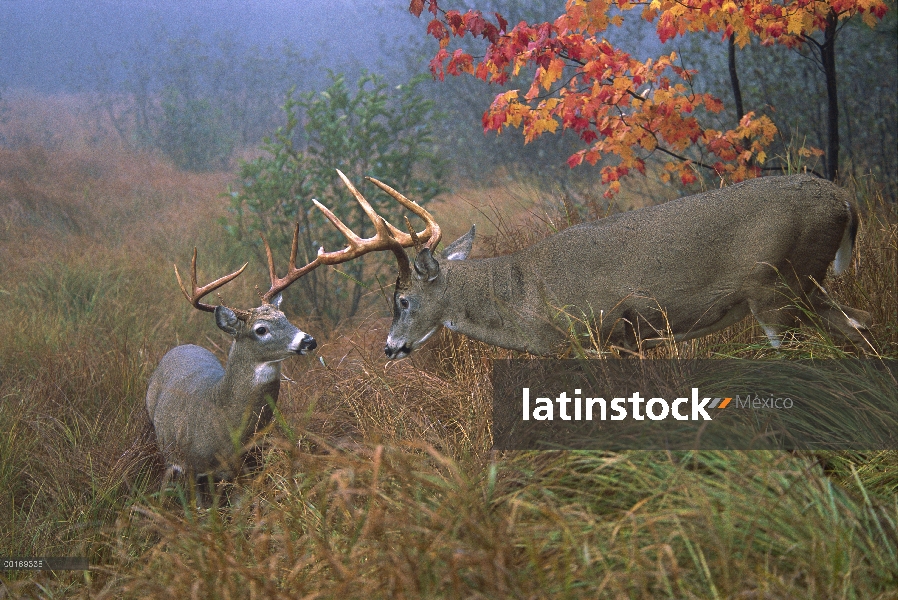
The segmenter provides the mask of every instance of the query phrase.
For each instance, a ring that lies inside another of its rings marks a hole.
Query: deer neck
[[[276,402],[279,394],[281,371],[281,362],[258,363],[242,351],[239,344],[233,343],[230,349],[224,375],[217,386],[215,397],[218,404],[232,421],[231,428],[245,422],[244,437],[250,435],[270,422],[272,414],[270,405]]]
[[[522,268],[521,261],[514,255],[480,260],[446,261],[445,281],[446,309],[443,325],[452,330],[489,344],[505,348],[542,354],[547,353],[552,342],[538,335],[536,324],[546,319],[545,310],[534,310],[526,304],[528,289],[535,284],[527,279],[527,270]]]

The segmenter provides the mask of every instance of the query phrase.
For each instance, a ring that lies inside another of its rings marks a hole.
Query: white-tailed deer
[[[474,228],[435,256],[439,229],[417,254],[411,270],[403,251],[394,295],[393,320],[384,351],[390,359],[404,358],[442,326],[495,346],[547,356],[569,340],[570,329],[588,323],[603,342],[632,351],[659,344],[665,339],[690,340],[719,330],[753,314],[775,348],[785,330],[817,316],[824,329],[865,349],[870,348],[866,335],[870,314],[833,303],[818,289],[831,262],[837,274],[848,267],[858,226],[857,214],[848,192],[825,180],[803,175],[761,178],[569,228],[514,254],[479,260],[465,260],[473,244]]]
[[[271,286],[261,297],[261,305],[248,311],[202,303],[202,298],[240,275],[247,265],[202,287],[197,286],[195,249],[192,262],[192,292],[188,292],[175,266],[176,277],[183,293],[195,308],[214,313],[217,327],[234,338],[224,368],[212,352],[196,345],[179,345],[164,356],[150,379],[146,399],[146,407],[167,467],[162,484],[164,490],[173,472],[183,472],[193,477],[205,475],[208,485],[210,476],[217,479],[230,478],[240,460],[243,448],[255,432],[269,423],[272,417],[271,408],[278,398],[282,360],[316,348],[316,340],[290,323],[280,308],[280,293],[305,274],[321,265],[336,265],[371,251],[390,250],[408,260],[403,249],[416,243],[416,235],[428,240],[437,227],[428,213],[402,196],[393,196],[404,206],[429,222],[421,233],[403,233],[382,219],[342,174],[338,171],[374,224],[376,232],[372,238],[362,239],[351,231],[320,203],[314,202],[348,239],[348,246],[340,251],[326,252],[321,247],[314,261],[300,268],[296,266],[298,243],[298,224],[295,229],[287,275],[277,278],[271,248],[265,240]]]

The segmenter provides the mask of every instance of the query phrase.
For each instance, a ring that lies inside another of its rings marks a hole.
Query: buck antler
[[[262,236],[267,258],[271,288],[261,296],[262,303],[269,304],[281,292],[303,276],[321,265],[337,265],[373,251],[392,250],[400,263],[400,275],[406,277],[410,274],[410,265],[403,248],[419,245],[422,241],[426,241],[425,247],[432,248],[439,242],[441,235],[440,227],[429,212],[389,186],[371,177],[365,177],[379,187],[405,207],[425,221],[425,230],[416,233],[410,227],[410,233],[403,232],[382,218],[341,171],[337,170],[338,174],[375,226],[376,234],[370,238],[360,238],[325,206],[313,198],[313,203],[346,238],[348,242],[347,248],[327,253],[323,247],[319,248],[317,257],[311,262],[302,267],[297,267],[296,262],[299,243],[299,223],[295,225],[287,274],[283,277],[277,277],[272,250],[266,238]],[[192,293],[188,292],[175,265],[176,276],[181,290],[190,303],[199,310],[214,312],[215,306],[199,302],[203,297],[239,276],[249,263],[244,264],[240,269],[201,287],[197,285],[196,265],[197,251],[195,247],[191,265]],[[245,321],[251,313],[238,309],[230,309],[241,319]]]
[[[181,278],[177,265],[174,265],[177,280],[180,288],[187,300],[196,308],[203,311],[214,312],[215,306],[200,302],[203,297],[234,279],[242,273],[249,263],[246,263],[238,270],[213,281],[205,286],[199,287],[197,283],[197,273],[196,269],[197,255],[197,250],[195,246],[191,264],[191,275],[192,293],[188,292]],[[232,309],[238,317],[245,321],[249,314],[245,311]]]
[[[419,240],[427,240],[425,246],[433,250],[440,241],[442,233],[439,226],[429,212],[388,185],[371,177],[366,177],[367,180],[373,183],[404,206],[424,220],[427,226],[421,233],[414,233],[411,229],[408,234],[401,231],[386,222],[391,232],[404,248],[417,245],[415,237]],[[361,198],[361,196],[342,174],[340,174],[357,198]],[[364,201],[363,197],[360,202]]]
[[[274,263],[273,254],[266,238],[262,234],[262,239],[265,246],[271,284],[270,290],[261,295],[262,301],[267,304],[278,294],[304,275],[314,269],[320,264],[317,259],[301,268],[296,268],[296,259],[298,248],[299,224],[295,224],[290,257],[287,274],[282,278],[277,277]]]
[[[279,293],[307,273],[321,265],[336,265],[374,251],[391,250],[396,256],[400,264],[400,273],[406,276],[410,275],[410,265],[403,248],[414,246],[421,240],[427,240],[427,247],[434,247],[442,235],[440,228],[430,213],[389,186],[371,177],[365,178],[379,187],[405,207],[425,221],[426,225],[425,229],[419,233],[411,234],[403,232],[389,223],[374,210],[370,204],[341,171],[337,168],[337,173],[358,202],[375,227],[375,235],[370,238],[361,238],[348,227],[326,207],[314,198],[313,203],[325,216],[347,239],[348,245],[341,250],[326,252],[323,246],[319,248],[317,257],[311,262],[300,268],[296,268],[296,257],[298,249],[299,224],[295,228],[287,275],[278,278],[274,266],[273,255],[267,240],[263,237],[265,245],[271,283],[271,288],[261,296],[263,302],[268,303]]]

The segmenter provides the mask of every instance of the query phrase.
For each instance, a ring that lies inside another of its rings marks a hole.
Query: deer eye
[[[262,326],[258,326],[260,327],[255,328],[254,333],[255,331],[256,335],[261,336],[265,335],[268,331],[267,327]]]
[[[409,307],[409,301],[405,298],[403,297],[399,299],[400,308],[404,309],[408,309]]]

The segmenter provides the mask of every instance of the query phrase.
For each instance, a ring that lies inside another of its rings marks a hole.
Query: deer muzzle
[[[290,349],[300,355],[304,355],[308,351],[314,350],[317,346],[316,340],[310,335],[300,331]]]
[[[409,342],[407,336],[395,336],[391,333],[388,337],[384,350],[387,357],[394,360],[406,357],[414,350],[424,344],[439,328],[439,324],[430,329],[428,332],[415,342]]]
[[[406,345],[398,346],[393,346],[389,343],[387,343],[384,348],[385,353],[388,359],[394,360],[406,357],[410,354],[413,349]]]

